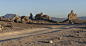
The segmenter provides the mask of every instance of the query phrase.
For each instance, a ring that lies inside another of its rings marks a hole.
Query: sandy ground
[[[10,22],[0,21],[0,26],[1,24],[3,28],[4,29],[0,30],[0,33],[5,33],[9,32],[20,31],[28,29],[29,30],[34,28],[38,28],[49,27],[54,26],[51,24],[52,25],[48,24],[26,24],[20,23]]]
[[[45,25],[45,26],[40,28],[40,25],[39,28],[38,28],[28,29],[30,30],[26,29],[21,31],[9,32],[0,34],[0,46],[86,46],[86,24],[77,24],[73,25]],[[53,43],[49,43],[49,42],[51,39]]]

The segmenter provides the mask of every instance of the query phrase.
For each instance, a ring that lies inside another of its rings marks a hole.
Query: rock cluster
[[[43,13],[39,14],[36,14],[35,19],[38,20],[51,20],[51,17],[47,15],[43,15]]]
[[[21,19],[30,19],[28,17],[24,16],[22,16]]]
[[[35,19],[33,19],[33,16],[31,12],[29,17],[26,16],[22,16],[20,17],[18,15],[14,14],[12,15],[12,18],[9,19],[9,18],[8,18],[4,16],[4,17],[0,17],[0,20],[4,20],[4,21],[16,22],[16,23],[40,23],[40,24],[48,23],[48,22],[44,22],[45,20],[48,20],[50,23],[52,20],[51,20],[51,17],[47,15],[43,15],[43,13],[36,14]],[[43,21],[41,21],[42,19]],[[50,21],[49,20],[50,20]]]
[[[25,16],[19,17],[17,17],[19,16],[15,14],[15,16],[10,20],[13,22],[21,23],[19,22],[24,23],[30,22],[31,24],[32,20]]]
[[[68,20],[76,20],[77,18],[77,14],[74,14],[73,9],[69,15],[68,13]]]
[[[21,18],[17,17],[19,16],[15,14],[15,16],[10,20],[13,22],[21,22]]]
[[[22,16],[21,19],[22,24],[23,23],[28,23],[26,22],[31,23],[32,23],[32,20],[25,16]]]
[[[43,16],[43,13],[39,14],[36,14],[35,19],[37,20],[41,20]]]

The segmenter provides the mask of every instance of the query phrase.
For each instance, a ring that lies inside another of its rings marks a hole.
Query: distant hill
[[[51,17],[52,20],[60,22],[66,20],[68,18],[61,18]]]
[[[5,14],[7,15],[3,15],[7,18],[13,19],[12,18],[16,15],[14,14]],[[2,15],[1,17],[3,17]],[[19,15],[19,17],[20,17],[20,16]]]
[[[83,20],[85,20],[86,22],[86,16],[82,16],[84,17],[78,17],[78,19]]]
[[[68,18],[61,18],[51,17],[52,20],[60,22],[66,20]],[[84,17],[78,17],[79,20],[83,20],[86,21],[86,16],[82,16]]]

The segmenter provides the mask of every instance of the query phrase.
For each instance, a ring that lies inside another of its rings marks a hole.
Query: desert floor
[[[6,33],[6,29],[4,32],[4,29],[2,33],[0,33],[0,46],[86,46],[86,24],[72,24],[74,25],[66,24],[62,25],[54,24],[48,24],[50,25],[44,24],[46,25],[40,24],[41,25],[35,24],[28,24],[25,26],[24,24],[24,26],[20,24],[17,24],[15,28],[16,29],[11,29],[13,30],[17,30],[15,31],[8,30]],[[51,40],[53,43],[48,42]],[[17,26],[21,25],[21,28]]]

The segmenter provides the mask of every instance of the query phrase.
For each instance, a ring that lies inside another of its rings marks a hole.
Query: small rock
[[[53,43],[52,39],[51,41],[50,39],[49,43]]]

